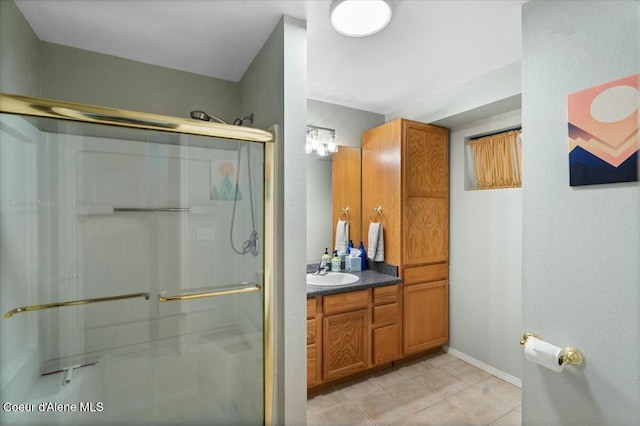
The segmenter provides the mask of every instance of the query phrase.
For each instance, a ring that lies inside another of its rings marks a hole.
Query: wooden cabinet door
[[[317,344],[313,344],[307,345],[307,387],[313,386],[318,383],[317,378]]]
[[[321,320],[322,312],[316,314],[317,307],[320,303],[321,297],[307,298],[307,319],[306,323],[307,335],[307,388],[321,383],[320,367],[321,347],[321,329],[322,325]]]
[[[365,248],[369,247],[368,238],[369,225],[372,221],[381,222],[384,230],[384,242],[385,262],[395,265],[401,265],[401,249],[400,245],[401,235],[401,120],[399,119],[363,132],[362,145],[362,231]],[[377,207],[382,207],[382,219],[372,210]]]
[[[405,185],[407,193],[416,196],[448,197],[448,171],[449,167],[448,152],[448,129],[413,121],[403,120],[403,168],[405,172]]]
[[[361,149],[356,147],[340,146],[338,151],[332,157],[332,192],[333,242],[335,248],[335,234],[336,230],[335,225],[338,220],[344,220],[349,222],[349,239],[353,240],[355,246],[357,246],[361,240]],[[349,207],[347,214],[343,213],[343,209]]]
[[[413,265],[448,261],[448,216],[448,171],[449,165],[448,155],[449,145],[447,129],[410,121],[403,121],[403,183],[404,187],[403,206],[403,265]]]
[[[439,346],[447,342],[448,338],[448,286],[446,280],[426,283],[403,286],[403,355],[413,354]]]
[[[396,360],[400,358],[399,341],[399,332],[397,323],[372,330],[372,361],[374,365],[382,364]]]
[[[323,317],[322,345],[323,381],[335,379],[368,368],[368,317],[366,309],[344,313],[325,316]]]

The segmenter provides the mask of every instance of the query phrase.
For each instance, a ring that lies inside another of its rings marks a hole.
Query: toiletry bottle
[[[361,241],[359,246],[361,261],[361,270],[363,271],[367,269],[368,269],[367,254],[362,241]]]
[[[341,268],[341,259],[337,252],[338,251],[334,251],[334,255],[331,261],[331,271],[334,272],[340,272]]]
[[[327,268],[331,267],[330,266],[331,261],[331,257],[329,253],[328,252],[328,248],[325,248],[325,251],[323,255],[322,256],[320,266],[321,269],[326,267]]]
[[[353,241],[351,240],[350,239],[348,245],[347,249],[346,254],[349,255],[351,251],[354,247],[353,245]]]

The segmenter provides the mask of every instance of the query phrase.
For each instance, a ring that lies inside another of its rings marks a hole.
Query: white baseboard
[[[522,381],[521,379],[504,372],[457,350],[443,345],[443,350],[451,355],[468,363],[497,377],[505,381],[518,387],[522,388]]]

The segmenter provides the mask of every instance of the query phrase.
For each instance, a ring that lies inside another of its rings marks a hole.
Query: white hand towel
[[[338,220],[335,237],[335,246],[334,250],[336,250],[339,255],[346,253],[348,245],[349,237],[349,223],[346,221]]]
[[[369,246],[367,254],[369,258],[373,261],[381,262],[384,261],[384,244],[383,229],[381,223],[370,223],[368,238],[368,242]]]

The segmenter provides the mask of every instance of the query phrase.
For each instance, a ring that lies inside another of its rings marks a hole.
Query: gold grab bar
[[[221,296],[253,292],[262,290],[262,285],[255,283],[242,283],[245,284],[249,284],[249,286],[232,288],[210,292],[197,293],[191,294],[171,296],[165,296],[159,295],[157,299],[161,302],[166,302],[180,300],[187,300]]]
[[[15,308],[5,313],[3,318],[11,318],[14,314],[29,311],[35,311],[54,308],[71,306],[75,306],[96,303],[143,297],[148,301],[150,297],[149,293],[132,293],[134,294],[129,294],[90,299],[76,300],[54,303],[45,304],[28,306]]]

